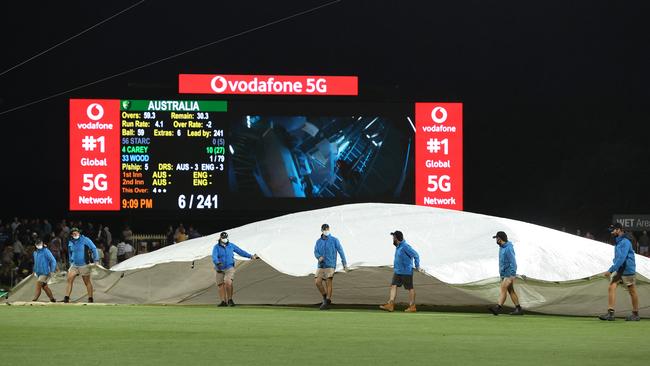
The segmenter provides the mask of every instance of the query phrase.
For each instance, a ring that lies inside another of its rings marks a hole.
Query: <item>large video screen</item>
[[[333,203],[368,202],[393,202],[431,204],[430,199],[416,197],[416,175],[421,175],[416,167],[416,125],[423,124],[416,121],[415,103],[297,102],[188,100],[71,99],[70,104],[70,210],[77,211],[161,210],[218,211],[245,210],[274,207],[289,209],[297,205],[308,208],[310,202],[327,200]],[[444,194],[449,185],[439,174],[435,179],[425,176],[424,194]],[[422,169],[450,167],[438,158],[422,160]],[[448,141],[439,140],[440,151],[421,149],[425,154],[448,154]],[[419,135],[436,132],[430,128]]]

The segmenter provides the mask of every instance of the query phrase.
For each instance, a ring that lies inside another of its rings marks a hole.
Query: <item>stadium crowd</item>
[[[625,234],[627,238],[631,241],[635,253],[648,257],[650,257],[650,238],[648,235],[647,231],[626,231]],[[611,236],[607,236],[602,238],[598,238],[588,231],[583,234],[581,230],[577,228],[575,235],[587,238],[593,240],[600,240],[609,244],[614,245],[616,240]],[[561,230],[566,232],[566,228],[561,228]]]
[[[41,239],[54,256],[57,262],[57,270],[63,270],[69,267],[68,244],[71,229],[75,227],[80,228],[85,236],[91,239],[97,247],[101,265],[110,268],[136,254],[138,249],[134,239],[134,234],[129,225],[124,225],[119,232],[112,231],[108,225],[89,222],[61,220],[54,223],[46,219],[20,219],[16,217],[10,221],[0,220],[0,283],[9,286],[13,286],[32,273],[34,263],[33,254],[37,240]],[[200,233],[191,225],[186,228],[181,222],[175,227],[170,224],[164,238],[158,245],[150,246],[147,250],[152,251],[168,244],[181,242],[190,239],[201,237]]]

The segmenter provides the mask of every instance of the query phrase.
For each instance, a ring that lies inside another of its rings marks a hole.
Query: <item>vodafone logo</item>
[[[213,91],[217,93],[222,93],[226,90],[227,86],[227,82],[225,78],[222,76],[217,76],[213,77],[210,84]]]
[[[93,103],[88,106],[86,111],[88,118],[89,118],[94,121],[100,120],[103,116],[104,115],[104,111],[103,107],[99,104],[97,103]]]
[[[438,106],[434,108],[433,109],[431,113],[431,117],[434,122],[439,124],[443,123],[447,120],[448,114],[446,109],[442,107]]]
[[[245,75],[223,74],[179,74],[179,93],[200,94],[229,94],[272,95],[358,95],[358,76],[319,76],[297,75]]]

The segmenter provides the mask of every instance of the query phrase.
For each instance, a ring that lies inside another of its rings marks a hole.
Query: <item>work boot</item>
[[[94,303],[94,301],[93,297],[88,297],[88,303]]]
[[[63,300],[63,303],[69,303],[70,298],[68,297],[70,296],[65,296]]]
[[[327,299],[324,299],[322,303],[319,308],[321,310],[329,310],[329,303]]]
[[[493,315],[498,316],[501,311],[502,307],[498,305],[494,305],[496,306],[489,307],[488,309]]]
[[[229,300],[228,301],[228,306],[233,307],[235,306],[235,304],[233,300],[231,299]]]
[[[221,303],[216,306],[220,307],[227,307],[228,305],[225,301],[221,301]]]
[[[406,309],[404,310],[405,312],[410,313],[415,313],[416,311],[416,307],[415,305],[411,305]]]
[[[55,298],[51,298],[50,301],[50,302],[55,303],[56,303],[56,299]]]
[[[607,321],[613,321],[615,320],[614,311],[608,311],[607,313],[600,316],[599,317],[600,320]]]
[[[389,303],[382,305],[378,306],[380,307],[380,309],[390,312],[393,312],[394,310],[394,303],[390,302]]]
[[[517,306],[514,311],[510,312],[509,315],[524,315],[524,313],[521,307],[519,306]]]
[[[628,321],[640,321],[640,317],[637,312],[637,314],[636,314],[633,313],[627,316],[626,316],[625,320]]]

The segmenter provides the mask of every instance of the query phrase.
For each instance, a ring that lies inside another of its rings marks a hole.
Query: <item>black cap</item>
[[[321,229],[321,231],[328,230],[330,228],[328,224],[324,223],[326,224],[322,224]]]
[[[79,232],[81,232],[79,228],[75,227],[73,227],[70,231],[70,233],[75,232],[81,233]]]
[[[623,230],[623,227],[621,223],[619,222],[617,222],[613,224],[608,228],[609,233],[610,232],[611,232],[615,230],[615,229],[619,229]]]
[[[503,231],[498,231],[495,236],[492,237],[495,238],[500,238],[502,240],[507,242],[508,240],[507,234]]]
[[[398,241],[400,241],[404,240],[404,237],[402,232],[397,230],[395,231],[390,233],[390,235],[394,236]]]
[[[220,234],[220,238],[223,239],[224,239],[228,238],[228,236],[227,232],[221,232]]]

